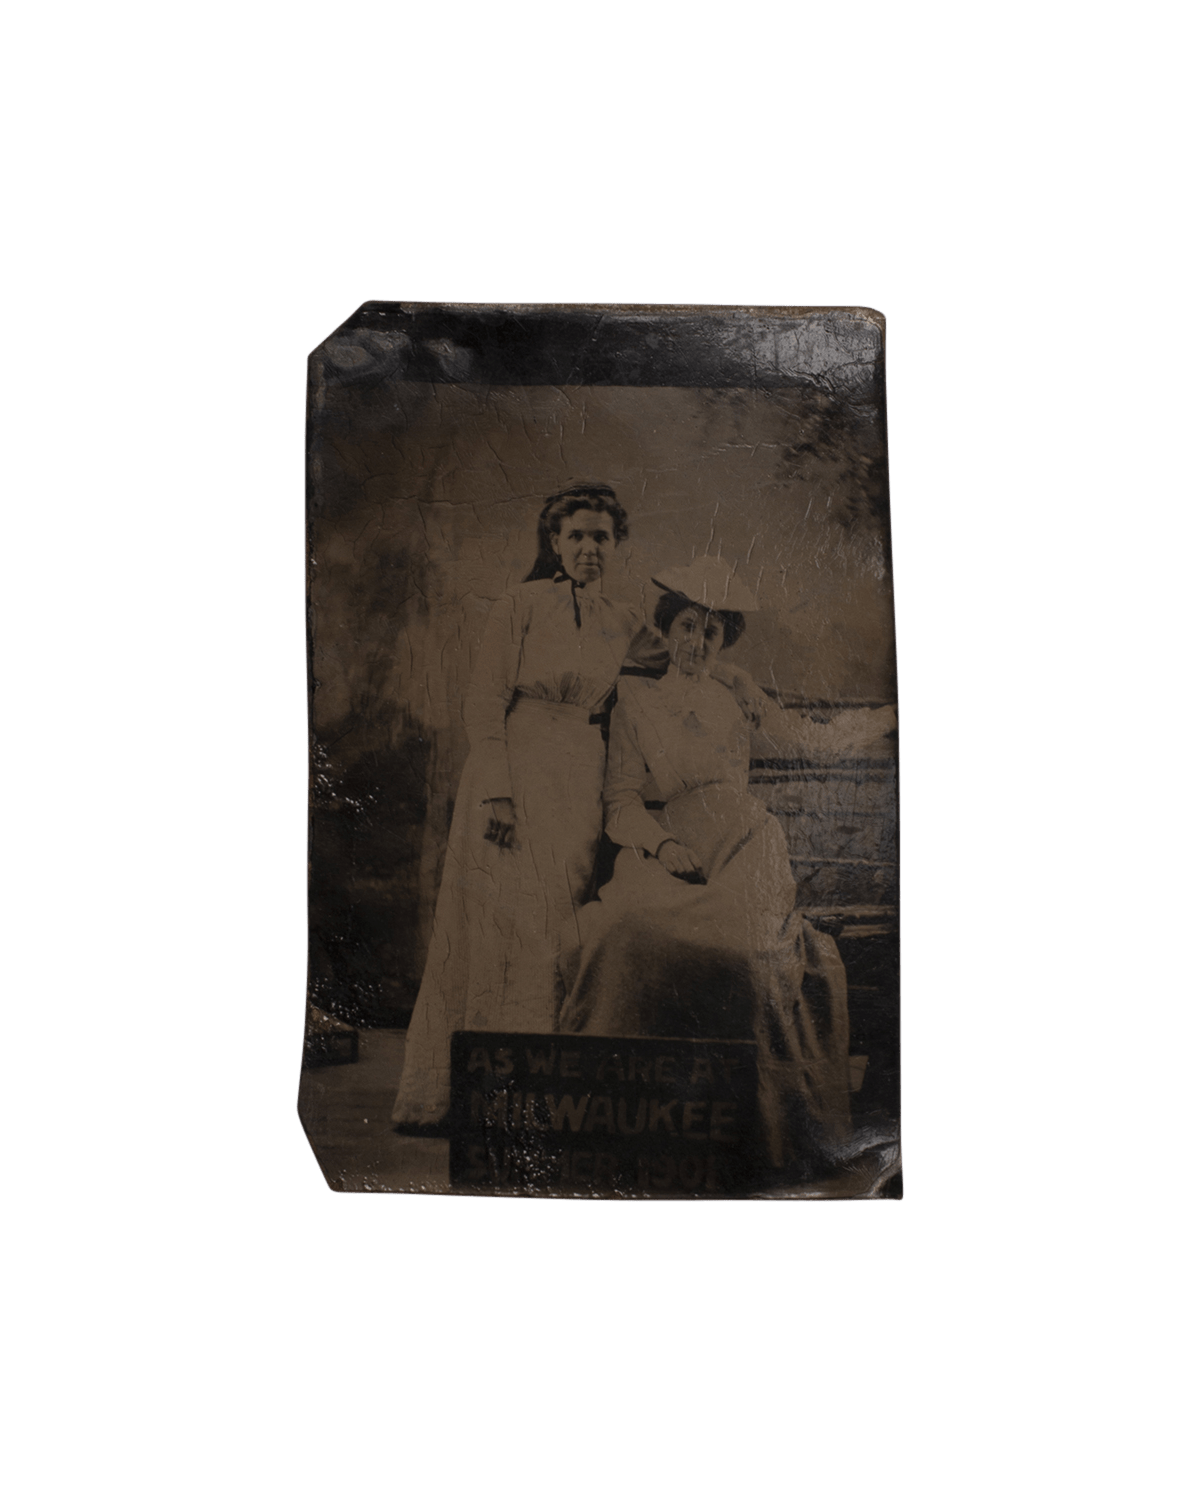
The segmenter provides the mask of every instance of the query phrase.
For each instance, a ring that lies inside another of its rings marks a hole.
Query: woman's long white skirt
[[[707,884],[687,884],[632,848],[620,851],[612,881],[579,913],[564,941],[563,966],[573,986],[559,1016],[559,1030],[597,1035],[715,1038],[736,1037],[757,1042],[761,1108],[768,1149],[775,1165],[783,1165],[817,1134],[835,1142],[849,1135],[849,1029],[846,974],[833,939],[815,930],[795,909],[796,894],[783,829],[751,793],[713,783],[671,798],[660,818],[664,830],[692,850],[706,874]],[[570,951],[570,933],[582,935],[578,949]]]
[[[450,1103],[450,1037],[455,1030],[548,1032],[556,1028],[558,1004],[557,961],[560,933],[588,892],[601,830],[605,748],[601,733],[585,708],[520,697],[505,723],[516,820],[515,846],[503,851],[482,837],[490,815],[483,765],[473,753],[468,759],[458,788],[426,969],[407,1035],[405,1063],[392,1120],[404,1124],[435,1124],[444,1118]]]

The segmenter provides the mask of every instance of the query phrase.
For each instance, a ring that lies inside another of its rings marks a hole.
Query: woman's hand
[[[509,798],[496,798],[491,801],[488,821],[484,833],[485,840],[495,843],[500,849],[508,849],[513,846],[516,822],[514,802]]]
[[[706,881],[699,863],[692,851],[685,845],[672,838],[666,840],[660,845],[656,856],[661,864],[674,876],[690,883],[705,884]]]

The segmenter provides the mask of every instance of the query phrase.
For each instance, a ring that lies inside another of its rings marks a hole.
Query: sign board
[[[457,1032],[452,1039],[452,1121],[450,1175],[453,1186],[491,1191],[577,1196],[682,1197],[745,1196],[757,1133],[757,1070],[755,1045],[744,1042],[469,1032]]]

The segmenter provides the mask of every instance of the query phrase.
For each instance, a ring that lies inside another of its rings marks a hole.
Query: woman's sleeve
[[[758,687],[748,672],[730,663],[717,660],[709,669],[710,676],[732,692],[745,717],[754,729],[760,729],[771,706],[771,701]]]
[[[665,673],[669,662],[669,653],[666,643],[658,631],[639,623],[622,667],[623,674],[660,677]]]
[[[510,594],[501,598],[489,613],[464,703],[464,717],[471,749],[482,760],[484,800],[513,797],[508,757],[505,724],[516,683],[526,622],[517,599]]]
[[[772,699],[766,698],[766,705],[754,737],[754,749],[757,754],[773,757],[788,757],[811,758],[819,751],[821,732],[825,726],[819,725],[799,714],[790,714]]]
[[[641,848],[654,855],[666,837],[663,828],[646,810],[641,799],[641,789],[647,778],[647,765],[637,740],[635,720],[627,705],[618,699],[611,721],[604,794],[606,832],[613,842],[626,847]]]

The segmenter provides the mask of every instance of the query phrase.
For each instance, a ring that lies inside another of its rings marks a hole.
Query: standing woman
[[[539,518],[537,560],[525,581],[498,601],[488,617],[463,710],[471,749],[459,784],[425,972],[407,1036],[405,1063],[392,1118],[397,1127],[439,1125],[450,1106],[450,1035],[457,1030],[549,1032],[556,1024],[557,934],[587,893],[601,831],[605,749],[602,725],[608,701],[628,655],[645,665],[665,665],[665,651],[631,606],[609,600],[602,591],[605,569],[628,533],[627,514],[608,485],[585,483],[547,499]]]

